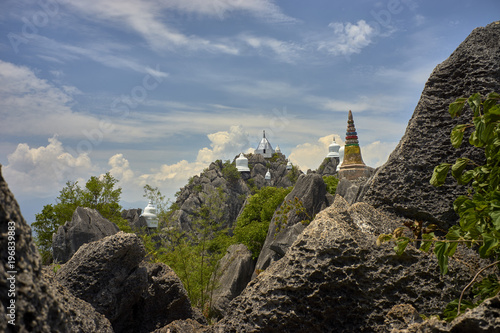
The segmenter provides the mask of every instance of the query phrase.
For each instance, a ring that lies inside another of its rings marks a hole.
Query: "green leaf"
[[[464,98],[458,98],[457,100],[449,105],[449,112],[452,117],[453,118],[461,115],[465,102],[468,99]]]
[[[427,234],[423,234],[422,237],[423,240],[419,249],[423,251],[423,252],[427,252],[429,251],[435,237],[434,233],[429,233]]]
[[[500,115],[500,105],[494,105],[489,108],[489,114],[494,115]]]
[[[472,95],[467,100],[470,107],[472,109],[474,113],[474,117],[478,117],[480,114],[481,99],[481,95],[478,93],[476,93]]]
[[[447,273],[448,269],[448,258],[447,253],[446,255],[449,245],[449,243],[441,242],[436,242],[434,249],[434,253],[435,253],[438,259],[438,263],[440,268],[441,274],[445,275]]]
[[[493,226],[494,226],[497,231],[500,231],[500,210],[494,210],[489,212],[489,216],[491,217]]]
[[[449,303],[448,303],[446,307],[443,312],[443,319],[447,321],[448,322],[450,322],[457,317],[458,307],[458,299],[456,299]],[[464,313],[466,309],[471,309],[475,307],[473,303],[471,301],[467,300],[462,300],[461,305],[460,313]]]
[[[453,205],[455,212],[459,213],[459,210],[460,212],[462,206],[465,202],[469,200],[470,199],[466,196],[460,196],[454,201]]]
[[[461,176],[463,171],[467,165],[470,160],[467,158],[458,158],[453,166],[452,165],[451,172],[452,176],[456,179],[459,179]]]
[[[393,239],[393,235],[391,234],[383,234],[379,235],[376,241],[376,245],[379,246],[383,243],[387,242]]]
[[[487,233],[482,235],[483,240],[483,244],[479,249],[479,253],[482,258],[484,258],[489,257],[492,253],[492,252],[498,248],[500,244],[498,238],[497,238],[493,235],[491,233]]]
[[[460,147],[461,144],[463,140],[464,132],[466,128],[467,125],[465,124],[458,124],[460,125],[456,125],[451,132],[450,139],[453,146],[453,147],[457,148]]]
[[[430,180],[430,184],[437,187],[443,185],[445,181],[447,175],[450,168],[451,164],[446,163],[442,163],[434,168],[433,174]]]
[[[481,142],[478,136],[478,135],[477,131],[475,131],[470,135],[469,139],[469,143],[474,146],[478,147],[482,147],[484,146],[483,142]]]
[[[404,252],[410,240],[409,238],[405,237],[400,237],[396,242],[396,247],[395,245],[394,249],[397,255],[402,255]]]
[[[464,172],[458,180],[457,180],[459,184],[464,185],[468,184],[473,178],[474,176],[474,172],[473,170],[469,170],[465,172]]]

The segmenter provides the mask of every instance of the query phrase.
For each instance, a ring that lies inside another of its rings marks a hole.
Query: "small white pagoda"
[[[250,170],[248,166],[248,160],[244,155],[242,152],[236,160],[236,167],[239,172],[250,172]]]
[[[156,208],[153,204],[152,201],[149,201],[148,205],[145,207],[144,212],[140,215],[145,218],[147,225],[148,228],[157,228],[158,226],[158,218],[156,214]]]

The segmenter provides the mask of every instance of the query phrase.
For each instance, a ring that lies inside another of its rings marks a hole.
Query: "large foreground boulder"
[[[294,188],[285,198],[283,205],[291,205],[292,209],[287,213],[286,224],[280,226],[279,232],[276,232],[276,224],[279,219],[278,215],[275,213],[270,223],[266,239],[256,264],[256,272],[260,272],[266,269],[272,263],[282,258],[290,246],[307,225],[303,221],[312,220],[316,214],[331,204],[333,200],[333,196],[326,191],[326,185],[320,175],[312,173],[307,175],[300,175]],[[258,275],[255,272],[254,276]]]
[[[0,270],[0,327],[0,332],[113,332],[109,321],[103,316],[95,311],[88,303],[78,299],[65,290],[48,282],[43,279],[41,260],[33,241],[30,228],[22,216],[18,205],[1,174],[1,165],[0,167],[0,229],[2,236],[0,240],[1,261]],[[14,247],[14,258],[10,258],[9,247]],[[15,296],[9,294],[11,290],[15,292]]]
[[[53,254],[54,262],[59,263],[64,263],[68,261],[79,248],[84,244],[98,240],[117,233],[119,229],[117,225],[101,216],[97,210],[85,207],[77,207],[72,217],[72,220],[67,222],[58,228],[57,233],[53,235]]]
[[[466,189],[450,179],[441,187],[435,188],[429,184],[434,167],[443,162],[452,163],[460,156],[465,156],[480,164],[484,159],[484,155],[465,140],[460,149],[453,148],[450,143],[450,132],[456,124],[470,122],[471,118],[470,109],[457,119],[452,119],[448,112],[448,105],[459,97],[467,97],[476,92],[485,95],[493,91],[500,92],[500,22],[494,22],[485,27],[475,29],[448,58],[434,69],[427,82],[404,135],[386,163],[379,168],[368,184],[363,201],[409,218],[437,223],[445,228],[455,223],[458,219],[453,209],[452,203],[457,196],[466,193]]]
[[[469,282],[473,274],[462,261],[450,260],[451,275],[441,276],[435,256],[410,248],[401,256],[395,255],[391,245],[379,246],[374,245],[378,234],[392,231],[400,222],[364,203],[357,203],[351,206],[340,196],[336,196],[334,204],[319,213],[314,220],[299,236],[282,259],[274,263],[252,281],[242,293],[231,302],[228,314],[208,331],[215,332],[385,332],[384,320],[387,313],[393,306],[402,303],[411,304],[421,313],[431,314],[440,312],[445,304],[458,296],[461,287]],[[461,260],[471,260],[462,256]]]
[[[84,244],[67,263],[63,265],[56,273],[56,280],[76,296],[88,302],[99,312],[107,317],[111,323],[115,332],[149,332],[162,327],[175,320],[191,318],[204,321],[192,308],[186,292],[180,280],[170,268],[163,264],[144,263],[145,250],[141,239],[134,234],[120,232],[95,242]]]

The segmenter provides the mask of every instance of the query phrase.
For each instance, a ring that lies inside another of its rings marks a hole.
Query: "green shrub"
[[[340,180],[336,177],[338,176],[323,176],[323,179],[325,183],[327,188],[327,192],[328,192],[333,195],[335,195],[337,186],[339,181]]]
[[[236,226],[234,230],[234,235],[235,243],[241,243],[247,246],[250,250],[254,259],[257,258],[266,238],[270,222],[275,211],[283,201],[285,197],[291,190],[291,188],[287,189],[271,187],[263,187],[248,199],[247,204],[238,218],[236,222]]]

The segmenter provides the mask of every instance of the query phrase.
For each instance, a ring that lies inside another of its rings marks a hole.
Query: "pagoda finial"
[[[263,130],[263,138],[265,138],[265,130]]]

